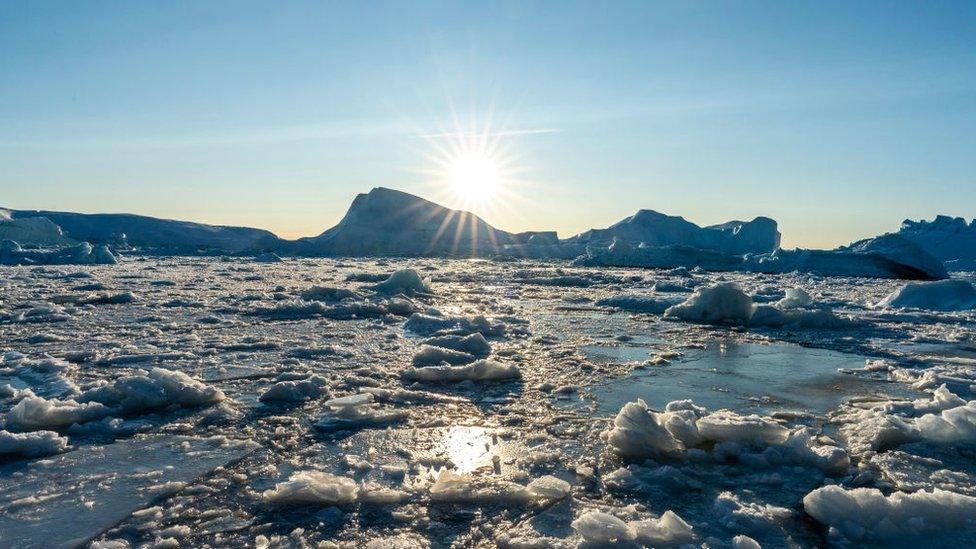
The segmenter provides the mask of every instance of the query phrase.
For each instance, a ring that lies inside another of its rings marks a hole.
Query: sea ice
[[[424,279],[416,269],[402,269],[395,272],[385,280],[369,288],[379,293],[391,295],[402,294],[410,296],[418,294],[430,294],[432,291],[429,282]]]
[[[55,432],[49,431],[37,431],[26,433],[12,433],[5,430],[0,430],[0,456],[6,456],[17,455],[27,457],[37,457],[57,454],[65,451],[68,445],[68,438],[60,436]]]
[[[647,296],[631,295],[620,295],[598,300],[595,305],[603,307],[610,307],[633,313],[639,313],[662,314],[670,307],[676,305],[675,299],[664,299]]]
[[[480,332],[466,336],[448,335],[429,338],[424,340],[424,344],[453,350],[471,355],[480,358],[487,358],[491,352],[491,345]]]
[[[851,320],[839,317],[829,310],[820,309],[812,310],[800,308],[799,304],[807,300],[795,292],[787,296],[785,307],[755,304],[752,297],[745,293],[735,282],[722,282],[711,286],[698,288],[686,301],[668,308],[664,313],[665,318],[674,318],[690,322],[725,325],[741,325],[759,327],[780,328],[833,329],[850,327],[855,324]]]
[[[521,373],[517,366],[503,364],[494,360],[482,359],[464,366],[430,366],[418,368],[411,368],[403,371],[402,376],[405,380],[433,382],[458,382],[467,380],[476,381],[487,381],[516,379],[521,377]]]
[[[301,471],[293,474],[286,482],[279,483],[272,489],[267,490],[262,494],[265,500],[271,503],[281,505],[302,505],[306,504],[323,505],[339,505],[355,502],[358,496],[359,487],[355,480],[319,471]]]
[[[263,402],[300,402],[304,400],[326,396],[329,394],[327,387],[328,381],[325,377],[318,375],[312,375],[304,379],[279,381],[273,385],[258,398]]]
[[[359,393],[329,400],[324,404],[329,410],[313,425],[317,429],[324,432],[331,432],[382,427],[405,420],[408,416],[407,412],[401,410],[385,409],[374,405],[374,395],[370,393]]]
[[[976,519],[976,498],[938,489],[912,493],[896,492],[887,496],[877,489],[871,488],[846,489],[840,486],[832,485],[816,489],[802,498],[805,511],[817,521],[829,527],[833,535],[853,541],[873,541],[890,540],[927,534],[938,536],[959,528],[972,528]],[[933,544],[937,538],[931,538],[927,540]]]
[[[475,361],[476,357],[470,354],[442,347],[429,345],[423,345],[413,357],[412,363],[415,367],[419,367],[431,365],[436,365],[444,363],[451,365],[467,364]]]
[[[877,306],[881,307],[923,309],[938,311],[962,311],[976,308],[976,289],[971,282],[965,280],[951,279],[931,282],[914,282],[906,284],[885,297]]]

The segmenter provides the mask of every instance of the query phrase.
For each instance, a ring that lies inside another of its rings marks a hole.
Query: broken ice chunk
[[[433,366],[407,369],[402,373],[402,377],[407,380],[434,382],[458,382],[467,380],[476,381],[482,381],[516,379],[521,377],[521,372],[516,366],[503,364],[495,361],[482,359],[465,366]]]

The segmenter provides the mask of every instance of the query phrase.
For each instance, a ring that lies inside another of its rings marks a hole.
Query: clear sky
[[[475,208],[491,223],[506,230],[556,229],[564,236],[617,221],[640,208],[654,209],[704,224],[766,215],[779,220],[785,246],[828,247],[898,228],[901,220],[935,215],[976,216],[976,2],[564,2],[176,2],[43,2],[6,0],[0,10],[0,206],[94,212],[128,212],[213,223],[257,226],[287,237],[317,234],[338,221],[355,194],[383,185],[460,205],[435,179],[438,133],[489,129],[505,157],[505,193]]]

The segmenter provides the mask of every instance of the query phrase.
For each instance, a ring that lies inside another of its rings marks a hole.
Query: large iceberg
[[[212,251],[226,252],[267,251],[281,247],[283,241],[269,231],[243,227],[218,226],[191,222],[171,220],[128,214],[90,214],[37,210],[0,210],[0,218],[7,218],[0,222],[0,239],[10,239],[26,244],[45,246],[82,242],[110,245],[114,247],[129,246],[185,252]],[[30,237],[6,235],[5,230],[10,231],[19,224],[32,230]],[[67,241],[54,241],[54,227]],[[5,223],[10,222],[16,225],[4,228]]]
[[[921,221],[905,220],[897,234],[915,244],[946,264],[950,271],[971,271],[976,270],[976,218],[969,223],[962,218],[940,215],[931,221],[919,220]]]
[[[294,250],[301,254],[353,256],[376,255],[455,255],[459,256],[490,255],[498,252],[507,244],[525,244],[532,236],[547,242],[553,240],[542,233],[525,233],[518,235],[494,228],[479,217],[469,212],[450,209],[410,194],[378,186],[366,194],[360,194],[355,198],[346,214],[338,224],[316,237],[301,239],[294,244]]]
[[[56,248],[24,249],[17,241],[5,240],[0,243],[0,265],[50,265],[73,264],[117,264],[117,259],[110,249],[105,245],[93,246],[86,241],[76,245]]]
[[[943,264],[922,249],[898,235],[886,234],[832,250],[778,250],[774,253],[746,257],[743,270],[766,273],[808,272],[825,276],[855,276],[902,279],[935,280],[947,278],[948,274]]]
[[[34,217],[12,218],[10,211],[0,209],[0,241],[7,240],[34,246],[63,246],[75,243],[74,241],[65,236],[60,227],[49,219],[44,217]]]
[[[710,250],[731,254],[760,253],[771,252],[779,247],[781,236],[777,229],[777,222],[767,217],[758,217],[749,222],[733,221],[718,225],[701,227],[678,216],[671,216],[643,208],[635,214],[605,229],[592,229],[568,239],[566,243],[607,244],[617,240],[647,247],[662,247],[680,245],[702,250]]]
[[[617,239],[608,247],[587,247],[586,254],[573,261],[578,266],[602,266],[655,268],[696,267],[711,271],[744,271],[774,274],[797,271],[829,276],[853,276],[883,278],[931,280],[944,279],[948,275],[942,263],[917,246],[897,235],[888,234],[832,250],[778,249],[770,253],[738,255],[713,249],[704,249],[685,244],[654,246],[643,243],[636,247],[625,241]]]
[[[361,256],[514,257],[575,259],[576,265],[655,268],[696,267],[712,271],[744,271],[768,273],[806,272],[828,276],[855,276],[927,280],[947,278],[945,260],[957,269],[972,262],[976,267],[976,226],[940,215],[934,222],[906,222],[901,232],[860,241],[834,250],[780,249],[780,234],[775,220],[765,217],[701,227],[682,218],[644,209],[608,227],[592,229],[561,241],[553,231],[510,232],[495,228],[471,212],[450,209],[414,195],[380,186],[355,197],[341,222],[317,236],[288,241],[261,229],[217,226],[123,214],[82,214],[65,212],[0,210],[0,239],[18,237],[25,247],[84,243],[197,253],[213,252],[257,255],[263,261],[274,261],[282,254],[305,256]],[[38,256],[7,263],[47,263]]]

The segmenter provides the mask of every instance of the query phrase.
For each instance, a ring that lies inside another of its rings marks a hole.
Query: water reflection
[[[502,449],[499,444],[497,434],[492,430],[477,426],[454,426],[445,431],[442,443],[447,456],[454,465],[457,472],[462,474],[485,468],[497,470],[501,458],[500,454]]]

